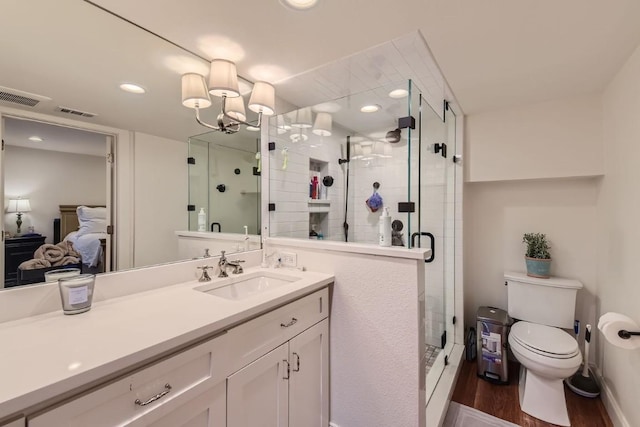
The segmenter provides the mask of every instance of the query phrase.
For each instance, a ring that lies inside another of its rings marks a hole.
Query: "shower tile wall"
[[[407,201],[408,197],[407,190],[407,146],[406,141],[397,145],[392,145],[391,158],[376,157],[370,160],[353,159],[351,163],[350,198],[351,203],[349,207],[352,211],[353,217],[350,228],[353,232],[353,241],[378,244],[379,220],[382,209],[372,213],[365,202],[373,193],[373,183],[377,182],[381,185],[377,192],[383,198],[383,207],[388,207],[393,220],[401,220],[404,226],[403,233],[405,246],[407,246],[408,233],[407,214],[398,212],[398,203]]]
[[[310,221],[317,221],[310,217],[309,208],[310,158],[327,163],[327,174],[334,178],[334,184],[326,190],[331,209],[327,214],[313,214],[326,219],[328,226],[322,230],[325,239],[341,240],[343,235],[344,207],[344,171],[337,161],[341,157],[340,146],[346,139],[346,132],[335,125],[331,137],[319,137],[307,131],[308,141],[293,142],[291,136],[296,130],[278,135],[274,128],[270,128],[270,141],[276,142],[276,149],[270,152],[270,178],[269,201],[276,204],[276,211],[270,212],[270,235],[280,237],[309,238]],[[284,158],[283,149],[287,147],[288,163],[286,169],[282,169]]]

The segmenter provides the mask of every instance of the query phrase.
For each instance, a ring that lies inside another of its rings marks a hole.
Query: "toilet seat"
[[[552,359],[571,359],[580,354],[580,352],[577,341],[567,333],[562,330],[557,328],[524,321],[516,322],[511,328],[510,339],[526,350],[541,356]]]

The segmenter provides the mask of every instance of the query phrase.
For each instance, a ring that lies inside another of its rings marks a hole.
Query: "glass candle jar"
[[[60,293],[64,314],[78,314],[90,310],[91,306],[94,288],[95,275],[87,274],[75,275],[77,276],[59,278],[58,282]]]
[[[68,268],[66,269],[61,269],[51,270],[44,273],[45,278],[45,282],[55,282],[62,278],[77,276],[81,274],[80,268]]]

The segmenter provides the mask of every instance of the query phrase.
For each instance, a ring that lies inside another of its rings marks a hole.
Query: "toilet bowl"
[[[521,364],[519,391],[521,409],[532,416],[551,423],[563,426],[570,426],[564,392],[563,379],[573,375],[578,369],[582,361],[582,357],[576,340],[566,332],[558,328],[525,321],[518,321],[512,326],[508,340],[513,354]]]

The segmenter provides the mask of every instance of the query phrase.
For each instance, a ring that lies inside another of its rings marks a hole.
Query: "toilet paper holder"
[[[631,332],[626,330],[622,330],[622,329],[618,331],[618,336],[623,339],[629,339],[633,336],[640,336],[640,332]]]

